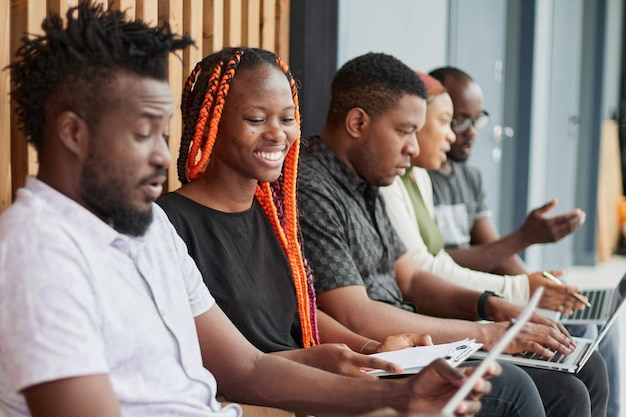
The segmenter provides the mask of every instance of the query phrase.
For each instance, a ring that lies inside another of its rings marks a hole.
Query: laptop
[[[576,373],[584,366],[603,338],[615,322],[620,313],[626,304],[624,300],[626,297],[626,277],[625,275],[614,289],[614,295],[611,295],[611,301],[612,309],[607,319],[597,322],[603,325],[595,339],[591,339],[576,337],[573,338],[576,344],[575,351],[567,355],[556,353],[551,357],[546,357],[530,352],[523,352],[516,354],[500,354],[498,359],[521,366],[540,368],[572,373]],[[481,351],[477,351],[471,356],[477,358],[485,357],[486,353]]]
[[[590,323],[602,325],[610,319],[612,313],[618,306],[626,291],[626,276],[625,274],[615,288],[593,288],[580,291],[580,293],[588,298],[592,306],[583,310],[577,310],[571,315],[561,314],[559,321],[564,324],[586,324]]]
[[[455,410],[471,391],[477,380],[485,374],[491,363],[498,359],[501,353],[509,344],[519,332],[535,311],[544,288],[539,287],[532,296],[527,305],[505,333],[500,339],[484,357],[483,361],[476,368],[459,389],[448,401],[440,413],[447,416],[452,416]]]

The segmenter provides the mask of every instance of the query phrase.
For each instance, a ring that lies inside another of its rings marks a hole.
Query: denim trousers
[[[619,323],[616,321],[600,343],[598,347],[598,351],[603,358],[606,364],[608,374],[609,388],[609,394],[606,417],[620,417],[620,374],[619,351]],[[572,336],[585,337],[583,338],[594,339],[597,335],[599,330],[597,325],[592,324],[587,325],[567,325],[566,327]]]

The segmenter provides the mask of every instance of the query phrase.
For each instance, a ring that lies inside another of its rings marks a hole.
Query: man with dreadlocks
[[[521,307],[491,294],[467,289],[446,281],[422,269],[407,250],[391,224],[378,189],[391,184],[397,175],[403,175],[419,152],[416,135],[424,125],[427,93],[422,82],[414,71],[395,57],[381,53],[366,53],[345,63],[334,76],[331,88],[331,101],[322,135],[309,138],[301,147],[298,183],[300,219],[304,241],[304,251],[314,271],[318,305],[321,309],[355,332],[377,339],[393,333],[410,332],[430,334],[436,344],[464,337],[474,338],[489,350],[507,328],[510,320],[518,315]],[[527,370],[542,397],[546,410],[521,415],[580,416],[602,416],[606,412],[607,390],[607,373],[604,361],[595,352],[588,363],[576,376],[547,370]],[[553,349],[567,355],[575,346],[569,334],[560,324],[537,314],[506,350],[510,353],[529,351],[551,357]],[[515,382],[507,380],[506,369],[503,376],[493,381],[494,389],[483,401],[483,410],[499,410],[512,406],[496,396],[498,383],[517,389]],[[494,322],[482,323],[475,320],[488,318]]]
[[[383,343],[352,333],[323,313],[317,314],[310,274],[301,253],[296,211],[295,190],[300,125],[297,92],[293,78],[286,66],[273,52],[255,48],[226,48],[203,59],[189,77],[182,99],[184,130],[178,162],[179,179],[185,186],[160,198],[157,203],[163,208],[185,242],[216,302],[250,342],[264,352],[272,352],[326,370],[364,377],[361,367],[383,367],[391,372],[399,370],[394,366],[354,352],[342,345],[318,342],[341,341],[358,352],[369,353],[431,342],[427,336],[407,334],[387,338]],[[318,333],[318,318],[321,328]]]
[[[191,44],[190,38],[174,36],[166,23],[154,28],[127,19],[125,13],[83,1],[68,10],[65,22],[56,14],[43,21],[43,36],[25,37],[11,68],[12,94],[22,128],[37,151],[40,165],[37,177],[29,177],[12,205],[0,217],[0,405],[10,417],[161,416],[194,417],[241,416],[241,408],[234,403],[223,407],[216,399],[217,392],[230,400],[316,413],[358,413],[389,406],[401,412],[437,412],[463,382],[465,376],[440,359],[410,379],[385,381],[341,376],[264,353],[253,347],[226,317],[202,282],[201,275],[167,216],[154,202],[161,192],[170,157],[166,141],[174,98],[167,82],[166,56]],[[480,406],[479,398],[491,389],[488,381],[481,379],[457,410],[459,415],[473,415]]]

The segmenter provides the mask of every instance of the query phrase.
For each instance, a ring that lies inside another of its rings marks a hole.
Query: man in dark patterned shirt
[[[403,245],[388,219],[377,188],[389,184],[410,166],[410,159],[419,152],[416,135],[425,122],[426,93],[420,78],[408,67],[389,55],[369,53],[347,62],[335,75],[332,86],[332,98],[326,124],[321,135],[302,142],[298,180],[299,201],[305,253],[313,268],[320,308],[354,331],[375,338],[406,332],[429,333],[437,344],[465,337],[474,338],[488,349],[501,337],[511,319],[522,309],[490,293],[483,294],[454,285],[420,269]],[[592,362],[575,376],[552,371],[526,369],[541,394],[547,416],[599,416],[605,414],[607,398],[606,369],[602,359],[595,353]],[[507,349],[512,353],[530,350],[543,355],[551,355],[550,348],[566,354],[572,352],[573,341],[561,325],[536,314],[528,326]],[[499,390],[496,378],[492,394],[508,395]],[[518,369],[505,368],[502,380]],[[488,409],[495,406],[485,398],[482,405]],[[490,323],[474,322],[480,318],[495,320]],[[571,298],[564,294],[564,303]],[[507,385],[517,384],[509,379]]]

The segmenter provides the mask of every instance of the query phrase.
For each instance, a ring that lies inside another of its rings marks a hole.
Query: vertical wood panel
[[[62,0],[47,0],[46,5],[47,3],[47,9],[55,13],[61,14],[60,13]]]
[[[10,79],[8,70],[4,70],[0,72],[0,182],[0,212],[10,205],[12,200],[11,167],[10,103],[9,93],[10,89]],[[0,13],[3,17],[0,29],[0,68],[4,68],[10,63],[11,57],[10,37],[11,29],[9,21],[10,13],[10,0],[0,0]]]
[[[79,0],[47,0],[48,9],[54,12],[59,13],[64,19],[68,9],[77,5]],[[108,7],[108,0],[93,0],[97,3],[102,3],[106,10]],[[30,2],[34,4],[40,2],[34,1]],[[46,10],[41,10],[41,12],[46,13]]]
[[[46,18],[47,12],[44,8],[40,7],[39,6],[40,1],[30,0],[27,9],[27,27],[28,33],[33,34],[41,34],[42,32],[41,25],[43,20]],[[18,37],[19,42],[22,34],[20,33]],[[15,33],[12,35],[16,35]]]
[[[183,77],[186,78],[196,64],[203,59],[203,43],[204,39],[202,34],[203,30],[203,24],[204,8],[202,3],[196,0],[185,0],[183,6],[183,21],[184,33],[189,34],[195,42],[195,47],[188,48],[184,51],[183,58]]]
[[[175,160],[178,154],[182,129],[182,120],[180,112],[180,99],[182,91],[183,82],[183,66],[180,57],[170,55],[169,60],[169,83],[173,92],[174,100],[174,113],[170,125],[170,130],[169,147],[172,159],[168,172],[168,178],[166,191],[170,191],[179,188],[181,184],[178,180]],[[179,34],[183,32],[183,6],[182,2],[178,1],[159,0],[159,21],[168,21],[173,32]]]
[[[42,33],[41,26],[42,21],[46,18],[47,11],[39,6],[39,1],[35,1],[31,0],[29,3],[28,12],[28,33],[34,34],[38,34]],[[28,168],[28,174],[35,175],[38,169],[38,161],[36,151],[33,146],[27,146],[28,160],[27,164]]]
[[[42,14],[42,19],[49,11],[60,14],[65,20],[65,14],[69,8],[77,5],[79,0],[36,0],[32,2],[38,13]],[[102,4],[106,10],[108,7],[108,0],[93,0],[97,3],[102,3]],[[134,0],[120,0],[123,1],[131,2]],[[116,1],[121,1],[119,0],[113,0]]]
[[[243,16],[243,28],[242,41],[244,45],[251,47],[261,47],[261,35],[260,31],[261,21],[261,0],[246,0],[243,5],[242,18]]]
[[[158,0],[136,0],[136,16],[148,24],[152,26],[156,25],[158,21]]]
[[[117,9],[126,12],[126,15],[134,19],[136,16],[136,4],[135,0],[112,0],[112,9]]]
[[[276,0],[262,0],[261,36],[261,47],[271,51],[276,51],[275,39],[276,31]]]
[[[175,98],[175,111],[170,134],[170,148],[174,161],[177,156],[182,128],[179,109],[182,86],[192,67],[205,56],[226,46],[236,46],[244,44],[253,47],[260,47],[274,51],[287,61],[289,44],[289,0],[112,0],[111,8],[125,10],[130,17],[134,16],[153,26],[165,19],[169,21],[175,33],[187,33],[196,41],[197,49],[192,48],[179,55],[184,58],[172,56],[169,62],[169,82]],[[35,173],[37,167],[34,149],[28,146],[22,134],[17,128],[17,122],[8,97],[10,86],[8,71],[1,71],[0,76],[0,163],[0,211],[8,206],[17,189],[23,185],[26,175]],[[0,0],[0,64],[2,68],[10,63],[15,51],[21,44],[22,33],[39,33],[42,20],[49,9],[64,17],[68,8],[77,4],[79,0]],[[179,187],[173,162],[167,185],[169,190]],[[106,7],[110,0],[96,0]],[[2,15],[7,17],[3,26]]]
[[[276,17],[277,19],[276,26],[277,30],[276,37],[276,52],[287,64],[289,61],[289,57],[290,17],[290,0],[278,0]]]
[[[36,173],[37,167],[37,161],[36,154],[33,148],[29,146],[24,135],[18,127],[18,121],[15,110],[15,106],[12,102],[10,106],[11,110],[10,121],[8,126],[10,130],[11,186],[12,190],[11,193],[13,199],[17,189],[23,186],[27,175]],[[35,34],[40,33],[41,22],[45,16],[45,10],[33,1],[12,1],[11,3],[9,16],[10,20],[10,55],[13,56],[21,44],[21,39],[24,34],[28,33]]]
[[[203,45],[203,55],[206,56],[224,47],[224,18],[224,0],[206,0],[205,3],[204,15],[203,36],[204,40]]]
[[[28,147],[25,136],[19,129],[15,109],[15,104],[11,102],[10,132],[11,132],[10,152],[11,156],[11,176],[12,200],[15,196],[15,193],[18,188],[24,185],[25,178],[28,173]],[[20,39],[23,34],[28,32],[28,1],[15,1],[11,3],[10,18],[10,25],[12,36],[10,42],[11,57],[13,56],[20,45]]]
[[[225,28],[224,39],[227,46],[240,46],[242,43],[242,0],[225,0],[224,16]]]

